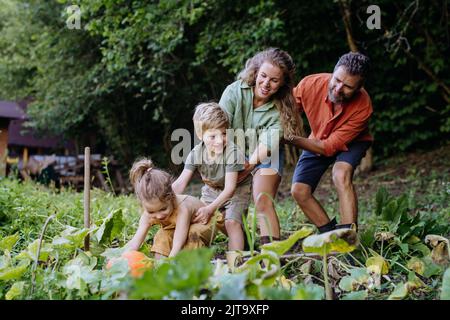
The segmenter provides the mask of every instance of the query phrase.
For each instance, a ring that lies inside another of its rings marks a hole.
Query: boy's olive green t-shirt
[[[227,112],[230,122],[230,127],[236,131],[236,129],[241,129],[246,132],[245,139],[245,156],[250,157],[257,145],[261,143],[273,150],[278,147],[280,139],[284,136],[279,113],[276,107],[273,99],[258,108],[253,108],[253,96],[254,98],[253,88],[241,80],[238,80],[227,86],[222,95],[219,104],[223,110]],[[241,144],[237,142],[240,148],[244,149]],[[250,129],[256,129],[255,133]]]
[[[244,169],[245,157],[242,151],[232,142],[228,141],[222,154],[218,155],[214,160],[209,159],[207,150],[204,142],[201,142],[193,148],[186,159],[184,168],[193,171],[198,170],[204,183],[215,189],[223,189],[225,185],[225,174],[228,172],[237,172]]]

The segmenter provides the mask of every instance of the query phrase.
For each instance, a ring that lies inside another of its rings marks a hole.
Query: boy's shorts
[[[348,151],[342,151],[331,157],[327,157],[315,154],[303,149],[302,154],[296,166],[293,176],[292,184],[297,183],[304,183],[310,186],[313,193],[315,190],[322,176],[330,165],[334,162],[341,161],[349,163],[355,169],[360,163],[372,143],[371,141],[358,141],[348,144]]]
[[[251,198],[251,179],[247,179],[243,184],[237,186],[232,198],[225,202],[219,210],[220,211],[225,210],[225,220],[232,219],[238,222],[242,225],[242,215],[246,214]],[[223,190],[219,189],[215,189],[205,184],[202,188],[202,192],[200,200],[207,204],[207,205],[213,202],[219,195]]]
[[[221,214],[215,214],[206,225],[198,223],[192,224],[190,226],[186,242],[182,249],[193,249],[210,246],[216,235],[218,230],[224,230],[224,222]],[[154,236],[153,240],[153,244],[150,251],[156,253],[166,256],[169,256],[173,243],[175,229],[174,227],[168,228],[161,227]]]

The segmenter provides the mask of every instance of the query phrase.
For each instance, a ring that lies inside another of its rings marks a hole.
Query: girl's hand
[[[199,209],[198,209],[193,218],[192,222],[195,223],[207,224],[209,220],[213,214],[215,210],[214,209],[209,207],[210,206],[206,206]]]

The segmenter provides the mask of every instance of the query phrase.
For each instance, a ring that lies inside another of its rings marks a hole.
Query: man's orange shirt
[[[372,141],[373,139],[368,130],[368,121],[373,111],[371,100],[367,92],[362,88],[348,103],[343,103],[341,108],[334,114],[332,102],[328,98],[328,84],[333,74],[327,73],[309,75],[302,79],[298,85],[293,89],[293,94],[298,105],[300,112],[304,111],[306,115],[311,128],[311,133],[309,138],[317,139],[323,141],[325,152],[325,156],[332,156],[341,151],[348,151],[347,145],[353,141]]]

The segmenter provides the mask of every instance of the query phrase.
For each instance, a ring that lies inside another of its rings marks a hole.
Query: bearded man
[[[304,150],[296,166],[292,181],[291,194],[309,220],[316,225],[321,233],[340,228],[357,228],[358,206],[357,197],[353,183],[353,176],[354,172],[372,143],[373,139],[368,130],[368,123],[373,111],[371,100],[367,92],[363,87],[369,68],[369,58],[361,53],[352,52],[342,55],[337,63],[332,74],[328,73],[313,74],[303,78],[297,86],[292,90],[300,112],[304,112],[310,125],[311,133],[308,138],[291,135],[285,138],[287,142]],[[322,176],[332,163],[332,179],[339,198],[340,224],[338,224],[335,217],[331,222],[324,209],[313,194]]]

